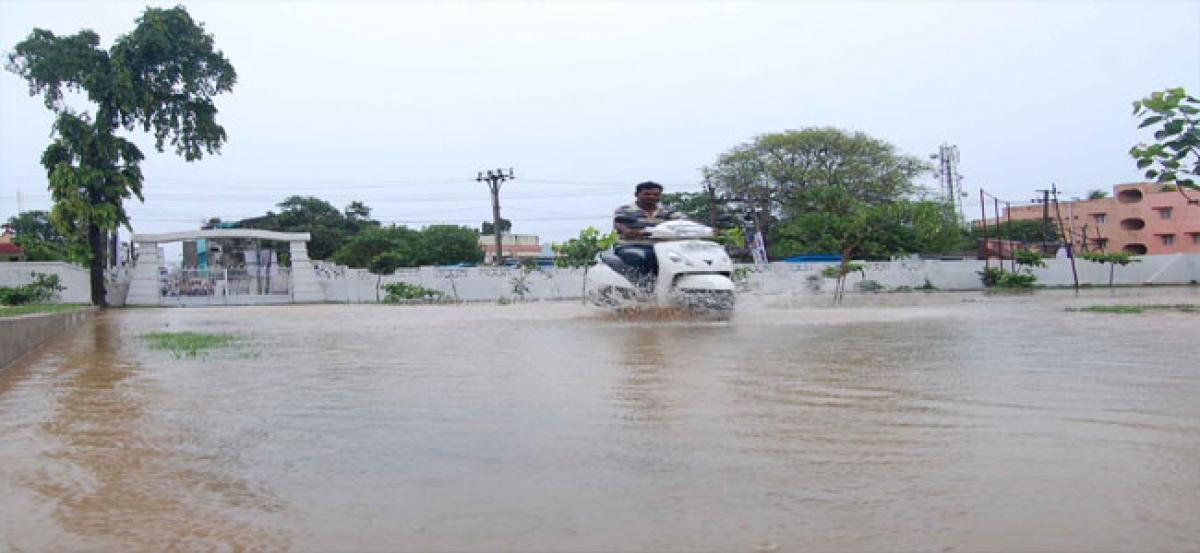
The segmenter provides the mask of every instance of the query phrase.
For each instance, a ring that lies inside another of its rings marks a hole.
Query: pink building
[[[1057,227],[1057,216],[1061,215],[1063,228],[1073,237],[1075,251],[1125,251],[1136,255],[1186,253],[1200,253],[1200,204],[1192,204],[1179,192],[1154,183],[1132,183],[1113,186],[1113,197],[1095,200],[1060,202],[1057,214],[1052,205],[1050,212],[1052,223]],[[1010,212],[1012,220],[1040,220],[1043,216],[1043,205],[1012,207]],[[1200,191],[1189,190],[1187,194],[1193,198],[1200,198]]]

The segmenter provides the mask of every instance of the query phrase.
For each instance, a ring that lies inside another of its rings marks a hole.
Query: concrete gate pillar
[[[291,265],[291,283],[292,301],[301,303],[312,302],[321,302],[325,301],[324,293],[318,281],[315,269],[308,255],[306,241],[290,241],[289,246]]]
[[[139,242],[138,257],[135,263],[128,293],[125,303],[127,305],[161,305],[159,273],[161,262],[158,256],[157,242]]]

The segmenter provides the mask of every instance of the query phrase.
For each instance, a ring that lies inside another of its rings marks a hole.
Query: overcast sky
[[[340,208],[354,199],[367,203],[376,219],[415,226],[446,223],[476,227],[491,216],[488,191],[473,179],[479,169],[513,167],[518,177],[501,190],[502,211],[517,233],[539,234],[544,242],[566,240],[588,225],[608,229],[612,208],[631,199],[634,183],[651,178],[667,185],[667,191],[699,191],[700,168],[757,134],[818,125],[860,131],[895,144],[902,153],[926,157],[944,143],[957,145],[975,216],[979,187],[1007,200],[1026,201],[1053,181],[1069,196],[1140,178],[1126,150],[1140,140],[1130,103],[1152,91],[1178,85],[1200,93],[1200,2],[879,3],[733,2],[610,3],[216,2],[185,3],[237,69],[238,85],[215,100],[229,138],[221,153],[190,164],[142,137],[146,203],[128,205],[136,233],[193,229],[212,215],[230,220],[264,214],[289,194],[317,195]],[[50,208],[39,156],[48,143],[52,116],[18,76],[3,71],[0,75],[0,221],[18,212],[18,192],[25,210]],[[36,26],[64,35],[93,28],[106,46],[131,28],[145,4],[169,6],[176,2],[34,2],[0,0],[0,49],[7,53]]]

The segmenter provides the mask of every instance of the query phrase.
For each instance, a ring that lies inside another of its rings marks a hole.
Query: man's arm
[[[627,212],[622,208],[618,208],[614,214],[614,228],[621,237],[627,239],[637,239],[645,237],[647,234],[642,228],[636,228],[637,219]]]

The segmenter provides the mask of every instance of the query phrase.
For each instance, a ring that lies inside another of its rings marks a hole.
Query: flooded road
[[[1200,538],[1200,314],[1153,310],[1141,315],[1069,312],[1066,306],[1200,303],[1197,287],[999,296],[942,293],[850,296],[843,307],[828,307],[828,298],[747,298],[731,323],[616,318],[573,303],[405,307],[366,305],[114,310],[0,372],[0,550],[743,550],[1197,550]],[[141,334],[184,330],[235,333],[240,343],[193,359],[150,349]]]

